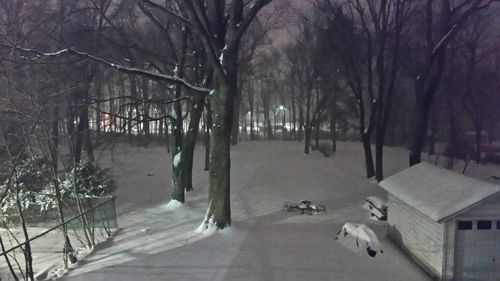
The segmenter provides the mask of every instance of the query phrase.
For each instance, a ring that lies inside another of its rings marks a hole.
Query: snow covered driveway
[[[123,229],[109,245],[104,245],[66,275],[65,280],[94,280],[98,281],[123,280],[127,281],[146,280],[225,280],[229,281],[244,280],[315,280],[426,281],[430,279],[385,238],[383,223],[371,220],[362,206],[366,197],[372,195],[386,197],[382,190],[364,178],[362,149],[360,143],[340,143],[338,153],[328,159],[316,152],[304,156],[301,144],[293,142],[250,142],[237,145],[232,151],[232,203],[233,227],[213,235],[194,232],[203,219],[207,204],[207,175],[203,170],[202,148],[198,147],[193,181],[195,190],[187,195],[187,204],[177,209],[172,205],[167,206],[169,190],[169,163],[165,148],[118,148],[114,155],[115,159],[112,165],[107,156],[100,160],[106,165],[111,166],[119,184],[117,205],[120,216],[119,223]],[[366,224],[376,232],[384,248],[384,253],[371,258],[367,255],[352,251],[334,240],[339,229],[346,221]],[[326,205],[327,213],[319,215],[302,215],[282,210],[284,201],[298,202],[301,198]],[[395,149],[395,160],[404,157],[399,163],[406,164],[406,155]],[[404,167],[395,162],[387,167],[387,173]]]

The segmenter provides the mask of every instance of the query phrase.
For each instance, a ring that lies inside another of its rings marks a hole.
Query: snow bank
[[[215,221],[212,217],[207,220],[206,218],[195,231],[195,233],[201,234],[210,235],[216,232],[217,231],[217,227],[215,223]]]
[[[358,252],[365,252],[371,257],[375,257],[379,252],[383,253],[381,245],[376,234],[371,228],[364,224],[345,223],[337,234],[335,240],[339,241],[342,245],[353,251]]]
[[[206,235],[211,235],[216,233],[227,234],[231,233],[231,227],[227,227],[223,229],[219,229],[216,225],[215,221],[212,217],[207,221],[205,221],[201,223],[199,227],[195,230],[195,233]]]
[[[184,206],[185,205],[181,202],[174,199],[171,199],[164,207],[164,209],[167,211],[173,211],[178,209]]]

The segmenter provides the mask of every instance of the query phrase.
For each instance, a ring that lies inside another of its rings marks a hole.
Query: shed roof
[[[385,179],[378,184],[388,192],[403,201],[412,206],[433,220],[439,222],[475,206],[486,199],[493,197],[500,192],[500,186],[495,184],[462,175],[454,172],[428,163],[422,162]]]

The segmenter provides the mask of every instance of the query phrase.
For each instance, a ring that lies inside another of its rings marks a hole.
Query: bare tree
[[[430,0],[426,0],[425,7],[425,21],[424,25],[425,35],[425,52],[423,55],[423,61],[415,81],[416,107],[415,130],[411,147],[409,161],[409,165],[415,165],[421,161],[421,153],[423,148],[428,125],[428,118],[431,106],[436,92],[440,84],[446,63],[447,48],[451,40],[455,35],[464,25],[471,16],[480,11],[489,7],[495,0],[466,0],[458,2],[447,0],[434,1]],[[435,11],[436,7],[440,10]]]

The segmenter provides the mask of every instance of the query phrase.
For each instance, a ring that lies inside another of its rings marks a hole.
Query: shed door
[[[496,220],[484,220],[468,221],[464,220],[457,222],[457,229],[455,255],[455,280],[460,281],[496,281],[500,280],[500,223]]]

